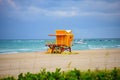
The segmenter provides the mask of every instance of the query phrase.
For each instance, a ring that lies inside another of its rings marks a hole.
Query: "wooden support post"
[[[71,52],[71,47],[69,47],[69,52]]]

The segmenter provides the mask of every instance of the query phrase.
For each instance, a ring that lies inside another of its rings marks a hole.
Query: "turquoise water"
[[[12,53],[27,52],[33,52],[46,51],[48,47],[44,45],[49,41],[49,42],[51,41],[55,41],[53,40],[49,40],[43,39],[41,40],[0,40],[0,54],[8,53]],[[81,39],[83,40],[79,39],[75,39],[73,42],[72,50],[82,50],[97,49],[101,49],[116,48],[120,48],[120,39]]]

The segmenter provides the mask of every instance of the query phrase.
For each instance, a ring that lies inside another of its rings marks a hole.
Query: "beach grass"
[[[115,68],[110,70],[103,69],[105,70],[97,70],[99,69],[93,70],[95,71],[89,69],[86,71],[81,71],[75,68],[76,69],[65,71],[61,71],[61,70],[60,68],[56,68],[56,70],[52,72],[48,71],[46,71],[46,69],[39,70],[41,71],[37,73],[32,73],[28,72],[24,74],[23,73],[19,74],[17,79],[13,77],[8,77],[0,79],[3,80],[119,80],[120,78],[120,68],[113,67]]]

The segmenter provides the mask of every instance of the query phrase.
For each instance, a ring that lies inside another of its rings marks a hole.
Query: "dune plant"
[[[46,69],[39,70],[41,71],[37,73],[32,73],[28,72],[24,74],[22,73],[18,75],[18,79],[16,79],[13,77],[8,77],[0,79],[1,80],[120,80],[120,69],[115,67],[115,68],[111,70],[107,70],[103,69],[105,70],[101,70],[95,69],[97,70],[92,70],[88,69],[87,71],[81,71],[77,69],[70,70],[66,71],[61,71],[61,70],[60,68],[56,68],[56,70],[54,72],[46,71]]]
[[[0,79],[1,80],[16,80],[13,76],[12,77],[8,77]]]

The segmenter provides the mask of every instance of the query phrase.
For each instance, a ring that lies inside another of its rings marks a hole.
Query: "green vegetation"
[[[111,70],[105,70],[107,69],[103,70],[97,70],[91,71],[90,69],[87,71],[85,71],[81,72],[81,71],[77,69],[66,71],[60,71],[62,70],[57,68],[56,71],[52,72],[46,71],[46,69],[42,69],[39,73],[35,73],[35,74],[29,72],[25,74],[22,73],[18,75],[18,79],[17,80],[120,80],[120,69],[116,68],[115,68]],[[14,77],[9,77],[1,79],[2,80],[16,80]]]

